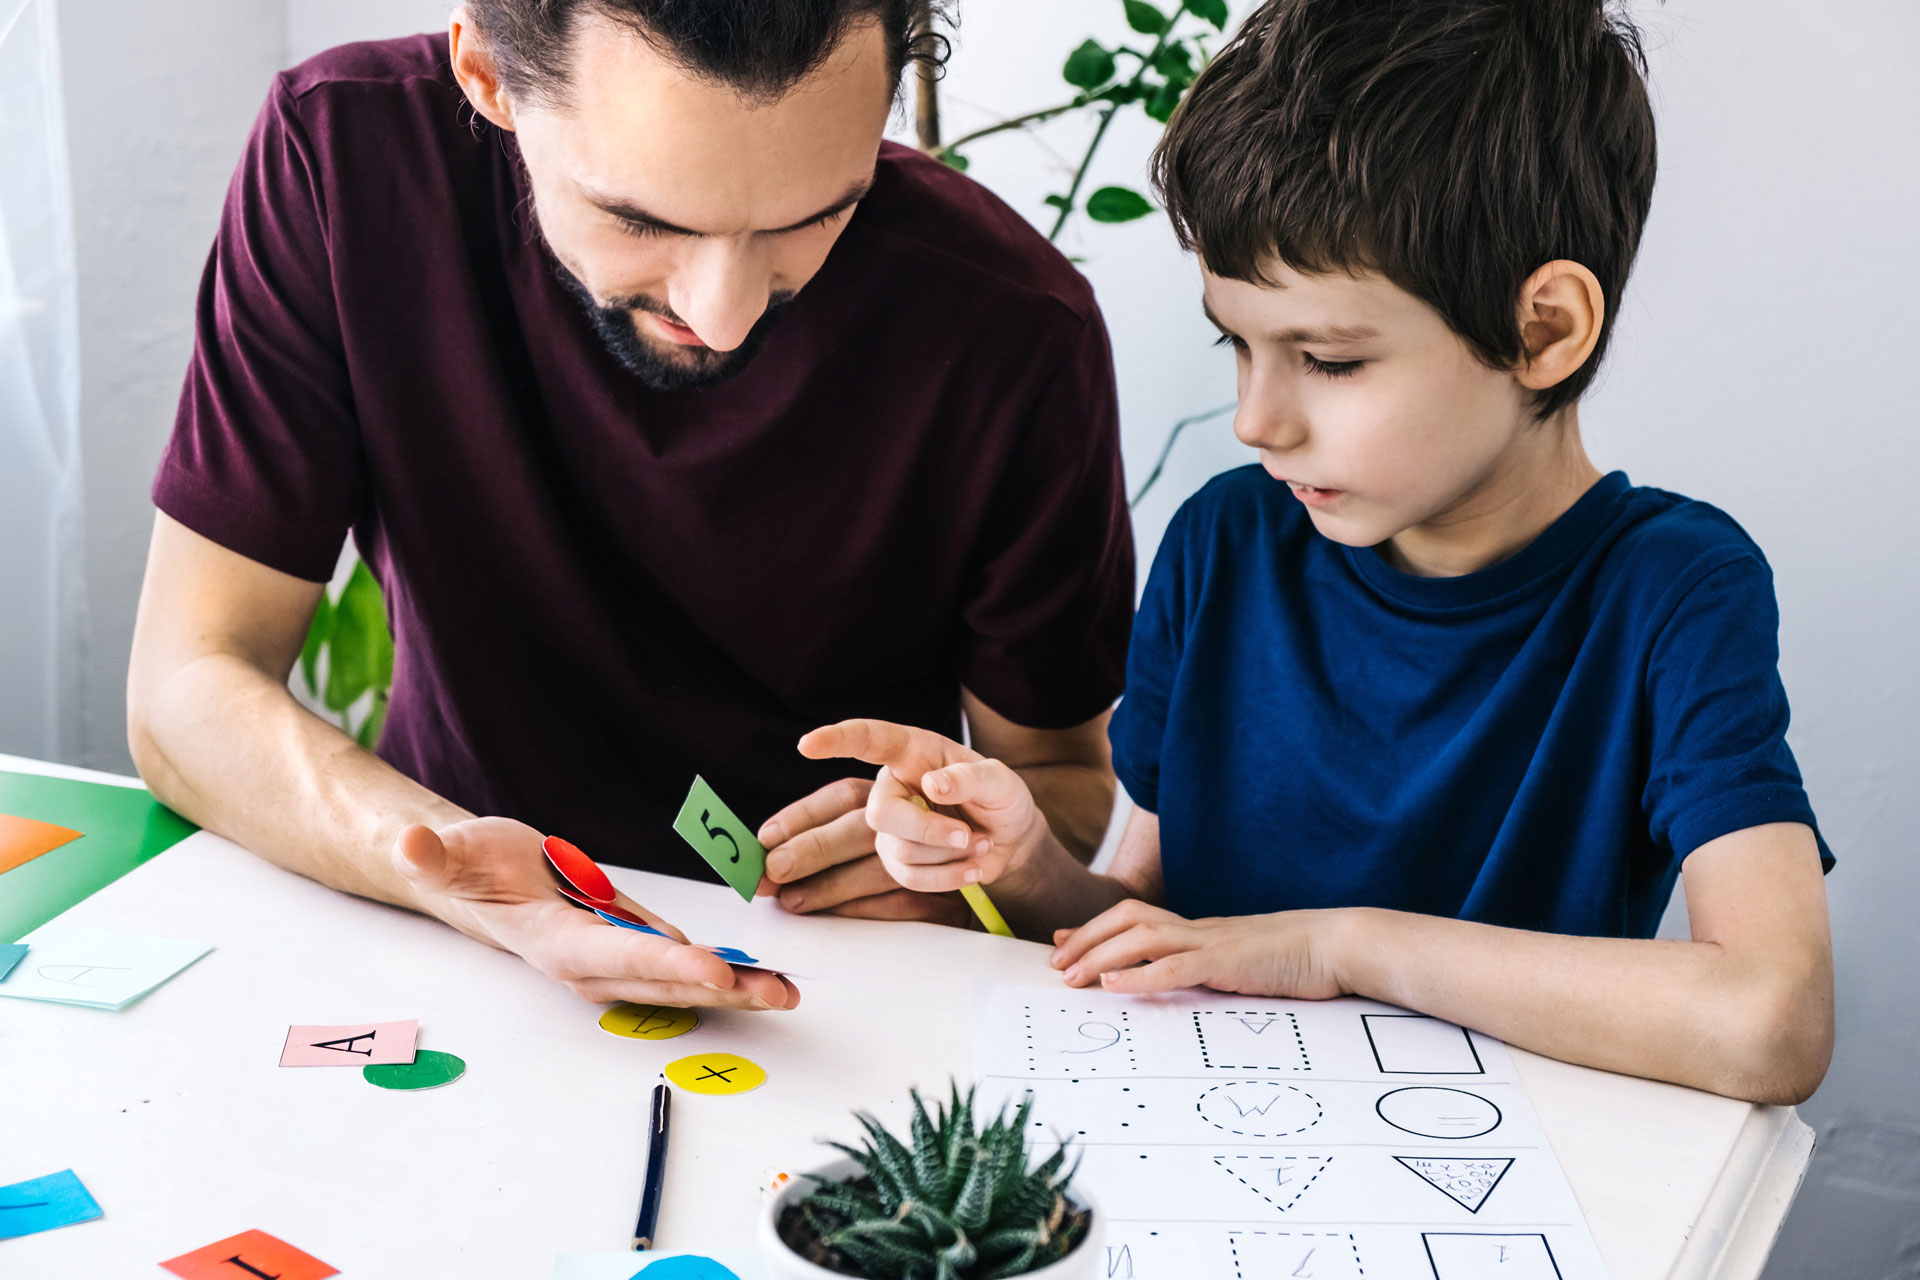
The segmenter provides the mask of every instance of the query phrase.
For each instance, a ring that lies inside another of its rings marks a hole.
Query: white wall
[[[1828,1083],[1803,1113],[1822,1130],[1821,1150],[1769,1275],[1881,1278],[1920,1273],[1920,1008],[1909,917],[1920,896],[1920,752],[1908,727],[1920,719],[1920,682],[1910,656],[1920,617],[1920,526],[1911,507],[1920,481],[1920,327],[1910,302],[1919,295],[1920,87],[1907,62],[1920,40],[1920,12],[1907,0],[1833,0],[1816,11],[1774,0],[1731,6],[1677,0],[1646,10],[1663,157],[1655,208],[1608,372],[1583,413],[1599,463],[1720,504],[1748,526],[1775,563],[1783,615],[1783,670],[1798,713],[1792,738],[1840,865],[1830,880],[1840,984],[1840,1045]],[[144,497],[187,355],[192,294],[232,164],[273,68],[338,42],[440,27],[449,6],[437,0],[197,0],[192,21],[132,3],[62,5],[80,247],[94,656],[84,762],[125,768],[120,691],[150,511]],[[1197,279],[1158,218],[1123,227],[1080,227],[1065,248],[1085,258],[1114,334],[1130,475],[1143,475],[1172,420],[1232,398],[1231,366],[1197,313]],[[948,133],[1058,99],[1058,63],[1087,34],[1122,35],[1112,0],[958,0],[964,18],[945,95]],[[1084,139],[1084,126],[1064,124],[1035,138],[1009,136],[970,149],[974,173],[1033,217]],[[1192,430],[1136,521],[1143,568],[1174,506],[1209,474],[1249,459],[1221,420]],[[1089,183],[1138,182],[1153,126],[1132,114],[1113,131]]]

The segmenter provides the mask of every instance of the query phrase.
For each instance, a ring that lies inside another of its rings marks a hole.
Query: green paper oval
[[[363,1067],[363,1076],[371,1084],[392,1090],[418,1090],[436,1087],[455,1081],[467,1070],[464,1060],[453,1054],[430,1050],[418,1050],[412,1064],[370,1065]]]

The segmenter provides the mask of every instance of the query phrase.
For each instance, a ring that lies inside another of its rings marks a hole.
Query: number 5
[[[725,839],[732,848],[733,852],[729,861],[735,863],[740,861],[741,851],[736,840],[727,830],[712,825],[710,819],[711,810],[703,809],[701,815],[701,821],[706,833],[710,838]]]

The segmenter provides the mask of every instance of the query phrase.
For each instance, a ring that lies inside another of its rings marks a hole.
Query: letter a
[[[360,1054],[371,1057],[372,1047],[362,1050],[354,1047],[360,1040],[373,1041],[377,1034],[374,1030],[347,1038],[315,1043],[310,1047],[325,1048],[337,1051]]]

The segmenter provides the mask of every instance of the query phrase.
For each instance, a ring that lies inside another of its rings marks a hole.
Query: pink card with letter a
[[[410,1064],[415,1060],[418,1022],[406,1021],[338,1026],[294,1026],[290,1028],[279,1064],[283,1067],[308,1067]]]

